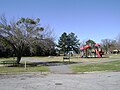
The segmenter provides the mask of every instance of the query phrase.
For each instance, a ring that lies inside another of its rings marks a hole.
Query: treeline
[[[33,48],[27,47],[25,49],[23,53],[22,51],[22,56],[51,56],[60,55],[60,53],[66,54],[67,53],[70,51],[75,51],[73,52],[78,53],[81,51],[79,50],[80,46],[84,43],[80,43],[75,34],[75,33],[72,32],[68,34],[65,31],[61,36],[58,41],[58,45],[55,44],[54,40],[50,39],[46,39],[43,41],[47,43],[42,43],[41,45],[37,45]],[[105,39],[101,40],[101,43],[100,43],[103,50],[105,54],[107,54],[114,53],[112,54],[120,53],[120,34],[119,34],[116,39]],[[5,43],[1,41],[0,42],[0,57],[14,57],[15,55],[14,51],[10,46]]]
[[[49,41],[49,47],[48,47],[45,45],[39,46],[39,45],[34,48],[31,49],[30,47],[26,47],[24,51],[22,52],[22,56],[55,56],[56,54],[55,44],[52,40],[51,43]],[[4,43],[0,41],[0,57],[5,57],[6,58],[11,57],[15,57],[16,55],[14,51],[11,47],[4,44],[2,44]]]
[[[116,39],[105,39],[101,40],[102,49],[103,49],[106,54],[111,54],[109,53],[115,54],[120,53],[120,35],[119,33]]]

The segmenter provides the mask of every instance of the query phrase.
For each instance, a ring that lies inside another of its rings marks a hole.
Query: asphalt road
[[[120,72],[96,72],[92,73],[78,74],[58,74],[44,73],[40,73],[36,72],[38,73],[29,73],[23,74],[7,75],[1,74],[0,77],[0,90],[120,90]]]

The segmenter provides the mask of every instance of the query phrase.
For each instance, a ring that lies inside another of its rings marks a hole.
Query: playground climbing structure
[[[81,53],[82,53],[81,58],[90,57],[98,57],[98,58],[102,57],[103,54],[104,56],[104,52],[103,52],[100,44],[94,43],[92,44],[87,44],[81,47],[80,49]]]

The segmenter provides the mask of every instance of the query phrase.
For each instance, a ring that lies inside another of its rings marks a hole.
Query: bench
[[[16,65],[18,63],[14,60],[4,60],[6,61],[1,61],[0,64],[6,65],[7,66],[12,65]]]
[[[66,60],[64,59],[68,59],[70,63],[70,56],[65,56],[63,58],[63,62]]]

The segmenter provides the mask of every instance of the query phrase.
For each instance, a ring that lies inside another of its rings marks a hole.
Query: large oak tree
[[[22,57],[22,53],[23,53],[26,47],[32,47],[41,42],[42,41],[42,37],[41,32],[42,30],[43,32],[44,28],[40,26],[39,21],[40,23],[40,19],[39,18],[35,19],[27,18],[21,18],[17,21],[13,21],[7,22],[7,20],[5,16],[1,16],[0,21],[0,39],[4,42],[5,42],[12,47],[17,57],[17,58],[16,62],[19,63],[20,63],[21,57]]]

